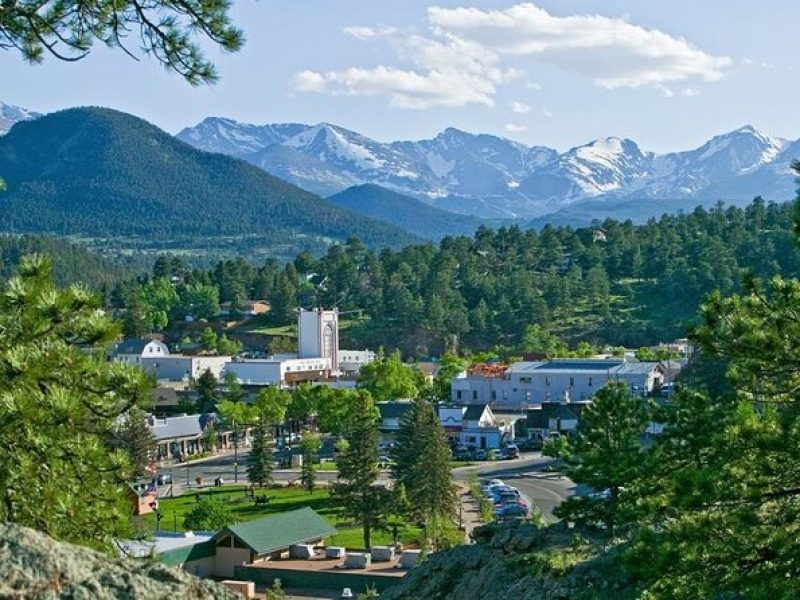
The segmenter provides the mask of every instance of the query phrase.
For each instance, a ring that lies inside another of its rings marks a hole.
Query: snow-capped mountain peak
[[[20,107],[8,104],[0,100],[0,135],[5,133],[17,122],[28,120],[38,117],[39,113]]]
[[[762,134],[750,124],[717,136],[693,150],[657,155],[642,150],[633,139],[617,137],[601,138],[560,153],[544,146],[528,146],[499,136],[469,133],[451,126],[430,139],[384,143],[331,123],[308,125],[286,124],[254,126],[226,119],[208,120],[180,133],[179,138],[200,148],[239,156],[284,179],[322,195],[330,195],[353,185],[375,184],[425,200],[446,209],[486,217],[532,217],[557,210],[564,206],[599,198],[674,199],[745,199],[756,188],[769,199],[784,199],[786,189],[795,186],[787,170],[792,150],[800,145]],[[764,188],[765,183],[780,178],[779,187]],[[739,186],[746,179],[752,183]]]

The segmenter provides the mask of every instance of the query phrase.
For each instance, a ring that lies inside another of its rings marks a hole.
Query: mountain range
[[[184,129],[175,137],[195,148],[249,162],[287,182],[328,199],[342,209],[393,225],[422,238],[434,239],[474,231],[479,225],[510,219],[536,228],[548,223],[580,226],[607,217],[643,222],[653,216],[715,204],[719,200],[732,204],[742,204],[759,195],[768,200],[783,201],[795,197],[795,180],[789,165],[800,155],[800,142],[766,136],[749,125],[713,138],[696,149],[659,155],[642,150],[633,140],[609,137],[562,152],[542,146],[529,146],[488,134],[473,134],[451,128],[428,140],[383,143],[335,125],[290,123],[252,125],[210,116],[195,127]],[[0,135],[15,123],[41,116],[35,112],[0,102]],[[53,156],[45,154],[41,159],[54,169]],[[275,179],[266,185],[267,189],[281,185]],[[241,225],[245,231],[260,219]],[[133,222],[125,220],[122,227],[129,230]],[[11,224],[17,227],[22,216],[16,216]],[[306,232],[306,222],[294,232]],[[212,158],[197,159],[211,165]]]
[[[329,123],[310,125],[296,123],[253,125],[211,116],[195,126],[182,130],[176,137],[200,149],[239,157],[281,178],[326,197],[352,186],[374,184],[414,197],[443,210],[486,218],[530,219],[554,213],[577,204],[607,200],[637,202],[655,200],[693,200],[700,204],[749,201],[758,194],[769,200],[784,201],[795,197],[795,182],[789,166],[800,154],[800,141],[790,141],[765,135],[749,125],[725,134],[718,135],[696,149],[665,154],[643,151],[634,140],[611,137],[593,141],[564,152],[542,146],[528,146],[497,136],[467,133],[450,127],[430,140],[381,142]]]
[[[18,122],[0,139],[0,172],[8,188],[0,196],[0,229],[17,233],[48,233],[95,238],[120,237],[169,240],[207,244],[213,239],[218,247],[230,246],[232,239],[259,238],[270,244],[291,246],[289,253],[310,242],[328,243],[355,235],[371,247],[400,247],[421,240],[398,227],[348,211],[240,160],[195,149],[145,121],[131,115],[104,108],[74,108]]]

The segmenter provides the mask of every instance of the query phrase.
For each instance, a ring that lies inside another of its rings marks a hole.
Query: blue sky
[[[0,52],[0,100],[44,112],[77,105],[104,105],[137,114],[173,133],[212,114],[250,122],[333,122],[380,140],[428,138],[448,126],[506,136],[530,144],[541,144],[563,149],[609,135],[634,138],[644,149],[661,152],[695,147],[713,135],[750,123],[766,133],[794,139],[800,137],[796,59],[800,54],[800,4],[783,0],[674,0],[667,2],[632,0],[537,0],[528,4],[492,1],[344,0],[238,0],[233,7],[233,18],[245,31],[248,41],[241,53],[226,55],[210,49],[222,77],[217,85],[193,88],[148,59],[137,63],[121,53],[98,47],[80,63],[68,64],[48,58],[42,66],[27,65],[13,52]]]

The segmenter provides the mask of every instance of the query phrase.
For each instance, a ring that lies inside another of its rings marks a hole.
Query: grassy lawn
[[[249,496],[245,496],[245,485],[230,485],[219,488],[211,488],[203,490],[191,490],[176,498],[161,498],[160,509],[163,515],[161,523],[162,529],[171,530],[176,524],[178,531],[184,531],[183,518],[196,504],[198,495],[218,497],[225,500],[239,522],[245,521],[306,507],[310,507],[336,527],[339,532],[327,541],[330,545],[343,546],[356,549],[363,547],[363,535],[361,527],[355,527],[342,516],[341,509],[330,496],[328,489],[318,489],[311,493],[299,488],[279,488],[264,490],[269,499],[267,506],[257,506]],[[417,544],[421,536],[421,529],[415,526],[407,525],[399,529],[400,540],[406,544]],[[385,545],[392,542],[391,532],[377,531],[372,534],[372,545]],[[151,514],[144,517],[143,521],[150,530],[154,530],[156,525],[155,515]]]

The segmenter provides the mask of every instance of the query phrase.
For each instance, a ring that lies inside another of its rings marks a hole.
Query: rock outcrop
[[[11,524],[0,524],[0,600],[51,600],[60,599],[81,600],[172,599],[233,600],[242,598],[215,582],[199,579],[185,572],[144,560],[126,560],[108,556],[90,549],[57,541],[40,532]]]
[[[624,600],[636,597],[636,585],[627,576],[620,563],[618,548],[606,549],[590,536],[569,530],[562,524],[543,529],[527,524],[499,524],[475,529],[476,544],[431,554],[424,563],[409,573],[399,586],[391,588],[382,594],[382,600],[407,600],[425,598],[464,600],[494,598],[506,600],[574,600],[587,599]]]

